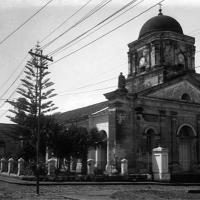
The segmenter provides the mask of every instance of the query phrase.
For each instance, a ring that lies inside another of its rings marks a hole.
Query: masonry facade
[[[126,78],[121,74],[119,77],[118,89],[105,95],[108,101],[108,107],[95,113],[90,116],[90,127],[96,126],[101,130],[105,130],[107,134],[107,147],[106,170],[110,169],[114,159],[118,159],[127,158],[129,165],[129,171],[138,172],[151,172],[152,169],[151,156],[153,148],[160,146],[168,149],[169,155],[169,167],[172,173],[199,173],[200,151],[200,139],[199,135],[200,127],[200,75],[195,72],[195,38],[183,34],[182,26],[173,18],[162,14],[161,9],[159,14],[146,22],[142,27],[137,40],[129,44],[128,59],[128,77]],[[101,160],[101,156],[98,156],[97,162]]]
[[[95,159],[97,167],[102,168],[107,171],[111,170],[116,160],[120,160],[126,158],[128,161],[129,172],[144,173],[152,173],[152,163],[151,159],[152,153],[152,149],[160,146],[168,149],[169,157],[169,166],[171,174],[182,173],[200,173],[200,95],[200,75],[195,72],[195,38],[185,35],[180,24],[174,18],[162,14],[160,9],[158,16],[153,17],[146,22],[141,28],[138,39],[128,45],[128,76],[125,78],[121,73],[118,82],[118,88],[114,91],[104,94],[107,100],[101,107],[89,113],[85,125],[89,128],[97,127],[97,129],[107,135],[106,145],[90,151],[89,157]]]

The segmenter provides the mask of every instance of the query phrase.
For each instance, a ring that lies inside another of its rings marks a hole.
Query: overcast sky
[[[117,77],[121,71],[127,75],[127,44],[137,39],[140,30],[143,24],[150,18],[158,14],[159,7],[157,6],[129,23],[98,41],[72,55],[48,67],[51,72],[51,78],[55,85],[56,92],[58,95],[54,100],[55,104],[59,107],[58,111],[66,111],[104,101],[107,99],[102,95],[117,88]],[[4,99],[8,98],[15,89],[19,85],[20,81],[13,82],[21,71],[25,63],[19,65],[27,53],[38,41],[42,41],[51,31],[70,16],[89,0],[54,0],[31,20],[3,43],[0,46],[0,86],[1,84],[0,93],[1,97],[0,104],[0,122],[9,122],[5,115],[9,115],[5,111],[9,108],[7,104],[3,104]],[[1,41],[27,19],[48,2],[48,0],[0,0],[0,41]],[[196,37],[196,49],[200,51],[200,0],[165,0],[163,4],[163,14],[173,16],[181,25],[185,34]],[[119,9],[132,0],[113,0],[101,10],[73,29],[43,51],[45,55],[76,37]],[[82,41],[53,57],[55,61],[97,38],[145,10],[160,0],[144,0],[143,2],[119,18]],[[70,20],[42,43],[42,46],[53,39],[66,30],[98,4],[102,0],[92,0],[84,9]],[[199,54],[196,54],[196,66],[200,65]],[[12,75],[9,81],[5,82]],[[9,88],[7,93],[4,92]]]

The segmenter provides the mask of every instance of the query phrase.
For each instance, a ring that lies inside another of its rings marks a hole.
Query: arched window
[[[191,97],[186,93],[184,93],[181,98],[182,100],[187,101],[191,101]]]
[[[143,144],[142,151],[151,154],[153,148],[155,148],[159,146],[160,140],[160,135],[159,135],[151,128],[150,128],[146,130],[143,136]]]

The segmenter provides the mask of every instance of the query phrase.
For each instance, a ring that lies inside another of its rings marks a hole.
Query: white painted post
[[[50,176],[54,176],[55,175],[55,171],[57,167],[57,159],[53,157],[53,158],[48,159],[48,175]]]
[[[3,158],[0,160],[1,164],[1,172],[6,172],[7,171],[6,166],[6,162],[7,162],[5,158]]]
[[[96,146],[95,157],[95,167],[97,168],[101,168],[101,146],[97,147]]]
[[[72,173],[76,172],[77,159],[75,158],[71,158],[70,161],[70,172],[74,172]]]
[[[155,147],[152,151],[152,166],[153,176],[155,181],[168,181],[170,180],[170,176],[168,168],[168,150],[164,148],[160,147],[156,148]]]
[[[49,158],[49,150],[48,146],[46,146],[45,159],[45,163],[47,163]]]
[[[78,159],[77,162],[76,169],[76,173],[81,173],[82,165],[81,159]]]
[[[87,164],[87,174],[89,175],[93,175],[94,173],[94,165],[95,163],[93,159],[88,159]]]
[[[128,174],[128,160],[126,159],[122,159],[121,162],[121,175],[123,176]]]
[[[18,159],[18,171],[17,175],[19,176],[23,174],[24,170],[24,162],[25,162],[23,158],[19,158],[21,159]]]
[[[12,158],[11,157],[8,161],[8,174],[15,172],[14,171],[14,159]]]

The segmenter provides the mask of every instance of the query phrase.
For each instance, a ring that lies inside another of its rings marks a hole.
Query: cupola
[[[158,16],[153,17],[146,22],[142,27],[139,34],[139,39],[151,33],[165,31],[175,32],[176,33],[183,34],[183,31],[181,25],[173,18],[169,16],[163,15],[160,8],[160,11],[158,15]]]

